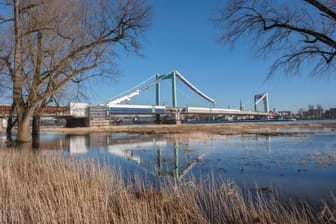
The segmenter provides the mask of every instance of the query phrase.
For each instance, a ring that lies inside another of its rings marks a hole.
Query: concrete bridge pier
[[[175,120],[174,124],[179,125],[181,124],[181,112],[180,111],[176,111],[175,116],[175,118],[174,122]]]
[[[160,114],[156,114],[155,117],[156,117],[155,120],[156,124],[160,124],[161,122],[161,115]]]
[[[7,118],[3,118],[5,117],[1,118],[0,119],[0,131],[6,131],[7,125]]]
[[[181,124],[181,115],[182,109],[178,108],[168,108],[165,115],[161,117],[161,115],[159,114],[156,115],[156,122],[159,124],[174,124],[178,125]],[[157,119],[159,118],[160,120]]]
[[[167,123],[172,124],[180,125],[181,123],[181,110],[177,108],[174,108],[172,112],[171,111],[171,116],[169,122]]]

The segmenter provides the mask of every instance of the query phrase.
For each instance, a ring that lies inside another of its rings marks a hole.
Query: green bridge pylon
[[[177,102],[176,83],[176,78],[178,78],[186,85],[203,98],[210,102],[211,102],[213,107],[215,106],[215,100],[209,97],[202,92],[193,85],[181,74],[177,71],[174,71],[165,75],[161,75],[157,74],[156,77],[156,100],[157,106],[160,106],[160,81],[167,79],[171,79],[172,81],[172,103],[173,108],[177,108]]]
[[[156,77],[157,82],[156,83],[156,105],[159,106],[160,106],[161,102],[160,101],[160,81],[167,79],[171,79],[172,83],[172,104],[173,108],[176,108],[177,106],[177,101],[176,84],[176,71],[170,73],[165,75],[161,75],[157,74]]]

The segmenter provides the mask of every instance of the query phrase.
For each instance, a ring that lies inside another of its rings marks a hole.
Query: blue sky
[[[270,99],[270,107],[280,110],[291,110],[295,112],[301,107],[306,108],[311,104],[320,104],[325,108],[336,107],[336,96],[335,92],[336,82],[335,75],[328,78],[313,78],[303,73],[299,76],[290,77],[277,73],[270,79],[266,80],[273,58],[256,58],[248,42],[242,40],[232,48],[229,44],[218,42],[219,32],[210,20],[223,1],[215,0],[208,1],[202,0],[152,0],[153,8],[152,24],[144,35],[141,52],[143,56],[137,56],[131,53],[121,52],[117,62],[120,74],[115,81],[93,87],[94,93],[88,100],[93,104],[102,103],[135,86],[156,73],[165,74],[178,69],[188,80],[205,93],[216,100],[216,106],[223,108],[239,108],[240,98],[246,110],[253,109],[253,96],[268,91]],[[209,106],[211,105],[188,89],[182,83],[178,81],[178,106]],[[131,103],[136,104],[155,104],[155,89],[153,88],[145,93],[134,98]],[[171,105],[171,86],[169,81],[163,81],[162,86],[162,104]]]

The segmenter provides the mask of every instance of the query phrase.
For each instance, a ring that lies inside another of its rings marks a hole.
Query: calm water
[[[157,137],[149,135],[98,133],[87,135],[66,135],[58,133],[47,133],[42,135],[41,146],[43,154],[60,154],[66,156],[74,156],[80,158],[93,158],[102,163],[121,168],[124,174],[132,175],[136,173],[154,183],[164,177],[175,178],[181,181],[186,181],[192,178],[197,181],[214,176],[220,180],[225,179],[233,180],[240,186],[253,192],[258,187],[264,187],[279,190],[285,198],[305,199],[315,202],[322,200],[331,200],[330,193],[336,194],[336,135],[334,131],[326,129],[317,134],[289,136],[262,136],[252,135],[218,136],[207,138],[181,138],[177,139]]]

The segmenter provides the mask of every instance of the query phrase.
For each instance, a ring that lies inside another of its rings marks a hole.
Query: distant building
[[[278,113],[281,117],[286,118],[293,118],[294,115],[292,111],[278,111]]]
[[[309,108],[308,111],[300,111],[300,113],[296,114],[296,118],[301,119],[336,119],[336,108],[331,108],[327,110],[325,110],[321,107],[317,107],[319,108]]]
[[[303,115],[304,118],[315,119],[320,119],[324,117],[324,110],[322,108],[318,108],[316,109],[309,109],[309,110],[304,112]]]
[[[336,108],[330,108],[330,109],[325,111],[325,116],[324,114],[325,118],[330,119],[336,119]]]

